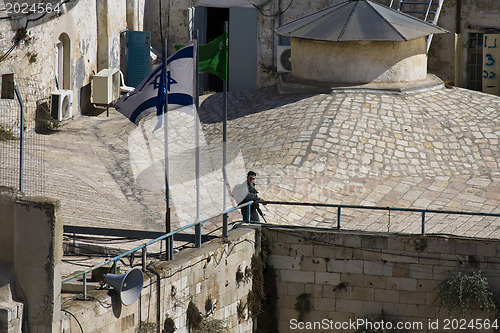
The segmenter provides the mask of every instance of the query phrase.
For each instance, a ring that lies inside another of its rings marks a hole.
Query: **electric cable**
[[[60,309],[64,312],[72,316],[76,321],[82,333],[84,333],[84,331],[79,321],[76,316],[72,313],[64,309]]]
[[[283,14],[289,9],[291,5],[294,1],[295,0],[291,0],[287,7],[283,10],[280,12],[273,14],[265,14],[260,8],[260,6],[253,4],[253,5],[260,13],[262,15],[266,17],[275,17],[279,16]]]

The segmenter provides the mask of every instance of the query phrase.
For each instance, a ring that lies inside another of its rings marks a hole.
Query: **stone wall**
[[[14,45],[13,38],[21,29],[26,28],[26,36],[0,64],[0,74],[9,73],[14,73],[15,78],[33,78],[41,90],[41,94],[48,97],[53,90],[60,89],[73,90],[73,115],[77,116],[83,113],[93,110],[90,100],[92,76],[103,68],[120,68],[120,31],[127,29],[127,17],[125,0],[77,0],[66,2],[58,8],[59,12],[54,12],[55,5],[61,1],[47,1],[42,4],[40,9],[44,13],[33,13],[28,9],[26,14],[18,13],[4,14],[10,18],[0,22],[0,48],[7,51]],[[56,84],[56,71],[57,45],[62,39],[68,42],[65,52],[65,66],[64,83]],[[12,1],[0,0],[0,7],[5,9],[5,4]],[[30,113],[28,120],[33,119],[35,115]]]
[[[190,300],[196,305],[202,314],[206,316],[206,303],[214,304],[210,318],[223,319],[231,332],[252,332],[252,322],[245,307],[243,318],[238,315],[238,304],[246,305],[248,293],[252,286],[251,279],[236,280],[237,272],[244,273],[251,264],[251,259],[255,252],[256,232],[252,229],[241,228],[230,232],[228,240],[217,239],[205,244],[199,249],[186,249],[176,254],[173,261],[152,265],[144,275],[145,279],[144,288],[138,301],[128,307],[122,305],[116,292],[104,290],[94,290],[87,293],[94,301],[71,300],[63,304],[63,317],[62,322],[63,332],[80,332],[80,324],[85,332],[136,332],[141,322],[146,325],[154,327],[159,323],[160,329],[164,329],[165,320],[170,317],[174,322],[178,333],[189,332],[187,325],[187,310]]]
[[[0,229],[8,231],[2,234],[2,249],[0,259],[0,331],[10,333],[21,332],[21,324],[23,320],[30,332],[59,332],[59,325],[61,297],[60,293],[61,287],[60,268],[62,257],[62,244],[63,226],[60,211],[60,203],[56,200],[40,197],[24,197],[14,190],[0,186]]]
[[[375,41],[363,41],[329,42],[303,39],[299,38],[292,38],[292,73],[294,77],[322,82],[328,82],[352,84],[363,84],[373,82],[408,82],[426,79],[427,71],[426,38],[422,37],[414,40],[401,42]],[[346,63],[345,59],[350,59]]]
[[[327,325],[347,323],[368,318],[374,324],[383,313],[385,320],[423,326],[413,331],[425,332],[429,330],[429,324],[438,322],[441,331],[449,316],[447,310],[438,308],[434,303],[439,283],[452,274],[482,270],[482,274],[488,279],[491,289],[497,296],[500,291],[500,282],[497,277],[500,269],[500,241],[447,237],[392,234],[377,234],[358,232],[311,230],[270,227],[262,230],[269,243],[269,264],[276,269],[278,297],[278,314],[280,333],[297,331],[299,314],[296,308],[300,298],[309,298],[311,307],[309,313],[303,312],[303,323],[327,321]],[[324,330],[311,328],[311,332],[341,331],[337,329]],[[484,313],[478,312],[472,318],[489,318]],[[346,331],[355,331],[351,326]],[[455,314],[454,318],[461,318]]]

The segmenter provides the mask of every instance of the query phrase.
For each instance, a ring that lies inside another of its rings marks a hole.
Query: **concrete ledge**
[[[324,93],[333,93],[337,92],[341,93],[350,92],[366,92],[373,93],[396,94],[414,93],[444,88],[444,82],[436,76],[432,74],[427,74],[427,78],[424,80],[409,82],[387,83],[372,83],[356,85],[341,85],[333,83],[328,83],[299,79],[294,77],[289,73],[280,73],[278,83],[278,89],[280,93],[315,93],[319,94]]]

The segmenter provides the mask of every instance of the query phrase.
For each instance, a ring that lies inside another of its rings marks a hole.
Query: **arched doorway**
[[[56,45],[56,68],[55,72],[56,76],[57,89],[71,90],[70,65],[71,61],[70,56],[70,38],[65,32],[59,35],[59,39]]]

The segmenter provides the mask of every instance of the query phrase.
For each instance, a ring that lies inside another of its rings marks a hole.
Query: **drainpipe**
[[[463,78],[463,69],[462,71],[463,63],[463,36],[461,32],[461,24],[462,0],[457,0],[456,4],[455,21],[455,54],[454,69],[455,67],[454,74],[454,85],[458,87],[462,86]]]

